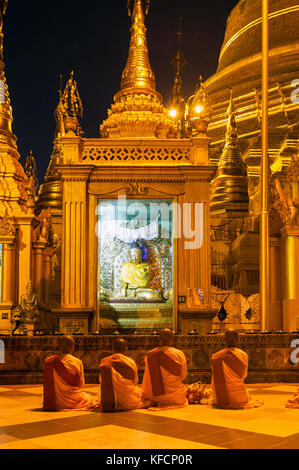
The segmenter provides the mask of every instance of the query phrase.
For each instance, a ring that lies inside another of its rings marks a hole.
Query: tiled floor
[[[38,385],[0,386],[0,449],[111,449],[111,435],[118,449],[299,449],[299,410],[285,408],[285,403],[299,387],[295,384],[259,384],[247,386],[251,395],[258,399],[263,400],[265,404],[262,408],[245,410],[218,410],[208,406],[192,405],[186,408],[158,411],[139,410],[135,411],[107,414],[96,412],[69,411],[65,412],[45,412],[41,411],[42,397],[42,387]],[[98,386],[88,385],[85,390],[97,397]]]

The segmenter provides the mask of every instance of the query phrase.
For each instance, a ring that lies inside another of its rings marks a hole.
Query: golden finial
[[[62,74],[60,74],[59,79],[59,86],[60,84],[59,93],[61,99],[62,97],[62,81],[63,77]]]
[[[132,16],[135,3],[135,0],[128,0],[127,3],[128,12],[129,16]],[[149,14],[148,13],[150,2],[150,0],[143,0],[144,6],[145,15]]]
[[[0,32],[2,32],[3,24],[3,16],[6,12],[8,3],[8,0],[0,0]]]
[[[0,60],[3,61],[3,32],[2,34],[3,26],[3,17],[6,12],[8,3],[8,0],[0,0]]]
[[[34,192],[34,196],[36,195],[39,185],[37,175],[36,162],[31,149],[26,159],[25,168],[25,172],[27,176],[30,180],[31,177],[33,184]]]
[[[74,78],[74,72],[72,71],[69,78],[62,96],[62,102],[64,106],[65,110],[69,117],[76,118],[83,117],[83,106],[78,90],[77,82]]]
[[[145,15],[144,17],[143,2],[145,5],[145,14],[147,13],[149,6],[149,1],[136,0],[132,0],[128,2],[129,15],[132,17],[131,37],[128,60],[122,75],[121,86],[121,90],[128,89],[136,89],[137,92],[140,88],[155,92],[156,85],[155,78],[149,62],[146,35],[146,30],[144,22]]]
[[[82,137],[83,133],[81,126],[79,124],[79,118],[83,118],[83,105],[80,97],[76,80],[74,78],[74,72],[72,71],[68,80],[64,91],[62,95],[61,102],[63,106],[65,115],[64,116],[64,124],[66,133],[71,132]],[[63,111],[61,107],[61,112],[63,115]]]
[[[64,120],[67,115],[62,99],[62,75],[60,75],[60,89],[58,90],[59,94],[59,102],[55,110],[54,114],[56,121],[56,123],[55,138],[59,138],[64,136],[65,135],[65,131]]]
[[[177,33],[178,41],[178,49],[175,57],[171,63],[180,75],[187,64],[187,62],[184,55],[182,47],[182,38],[183,40],[182,25],[183,19],[184,18],[180,17],[179,22],[179,29]]]
[[[230,146],[238,146],[238,139],[236,122],[235,117],[235,109],[232,90],[230,90],[230,99],[226,115],[228,118],[227,124],[225,144],[227,147]]]
[[[175,69],[176,73],[174,83],[172,90],[172,100],[178,97],[178,99],[184,101],[183,96],[183,86],[182,73],[184,69],[187,64],[183,51],[182,46],[182,23],[183,19],[181,16],[179,24],[179,31],[177,32],[178,40],[178,49],[175,57],[171,62]]]
[[[178,41],[178,49],[176,54],[171,63],[174,67],[176,72],[175,73],[174,83],[173,84],[171,97],[169,103],[170,108],[169,115],[174,117],[174,118],[178,123],[178,127],[179,137],[183,137],[185,134],[185,102],[183,88],[183,83],[182,74],[187,62],[184,55],[182,47],[182,22],[183,18],[181,17],[179,21],[179,29],[177,33]]]

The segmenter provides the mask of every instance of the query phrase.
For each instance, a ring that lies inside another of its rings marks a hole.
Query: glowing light
[[[168,113],[170,117],[175,118],[177,115],[177,111],[176,109],[172,109],[168,111],[170,112]]]
[[[204,107],[201,105],[196,105],[194,108],[195,112],[198,114],[199,114],[203,111]]]

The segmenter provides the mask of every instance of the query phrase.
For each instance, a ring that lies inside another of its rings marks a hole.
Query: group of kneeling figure
[[[135,361],[127,355],[127,343],[125,339],[117,338],[113,343],[113,354],[101,360],[99,369],[100,379],[100,390],[98,402],[82,390],[85,384],[83,366],[82,361],[74,356],[74,340],[72,336],[63,336],[60,341],[60,353],[47,358],[44,365],[44,391],[43,410],[48,411],[73,409],[82,410],[96,410],[105,412],[124,411],[146,408],[157,410],[187,406],[186,387],[183,382],[187,375],[187,365],[185,354],[180,350],[173,347],[174,335],[170,329],[163,329],[159,336],[160,346],[148,352],[145,358],[145,365],[142,386],[138,386],[138,371]],[[252,400],[244,383],[248,369],[248,355],[238,347],[238,332],[234,330],[227,330],[225,336],[226,348],[212,355],[212,393],[209,403],[214,406],[227,409],[254,408],[264,405],[261,401]],[[299,407],[299,395],[295,395],[293,399],[287,402],[286,407]]]

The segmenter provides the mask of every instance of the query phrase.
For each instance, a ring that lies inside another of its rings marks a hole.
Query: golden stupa
[[[114,98],[114,103],[108,113],[108,119],[104,121],[100,128],[101,136],[105,138],[114,138],[147,137],[151,138],[156,137],[176,137],[176,129],[172,121],[168,116],[167,112],[162,103],[162,97],[156,90],[156,84],[155,77],[150,65],[148,54],[146,35],[146,28],[144,22],[147,11],[147,6],[144,11],[142,0],[133,1],[129,8],[129,14],[132,19],[131,38],[127,63],[122,74],[121,84],[121,88]]]

